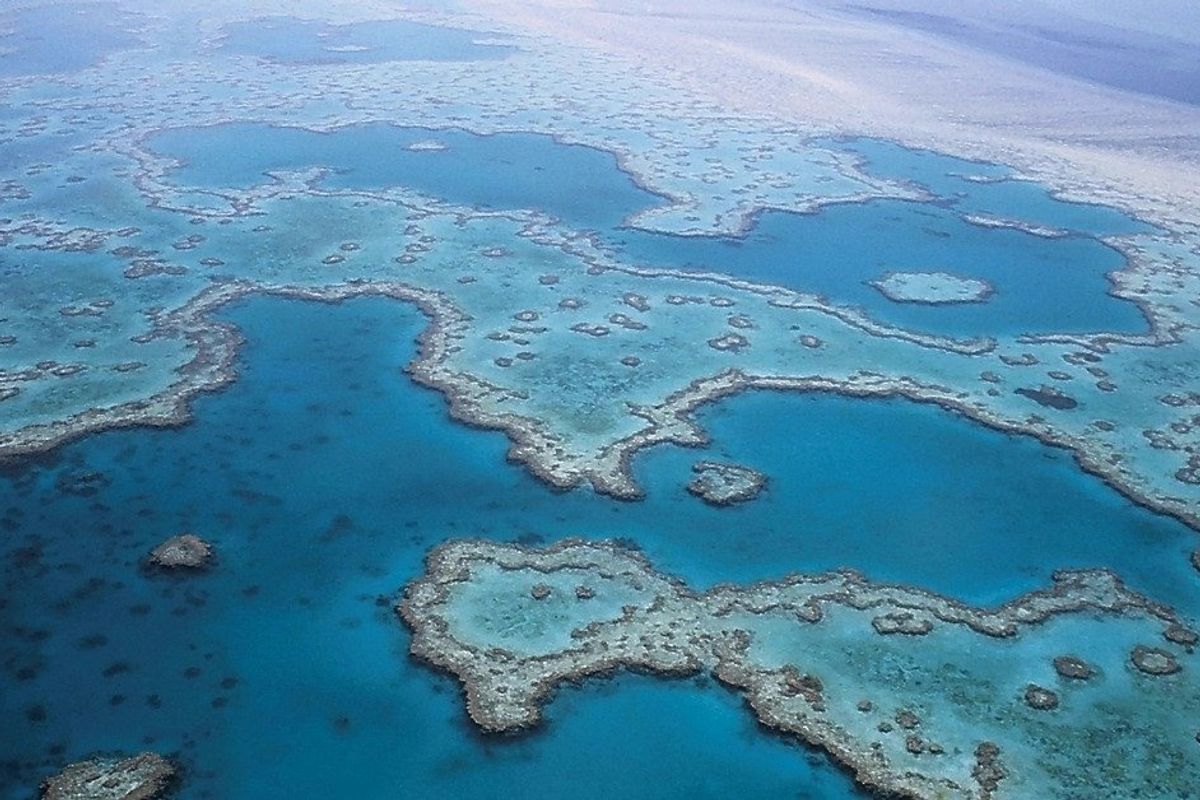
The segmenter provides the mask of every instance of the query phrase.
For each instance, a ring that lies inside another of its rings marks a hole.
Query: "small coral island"
[[[412,654],[459,677],[471,719],[487,732],[509,732],[536,726],[557,685],[626,669],[677,677],[707,672],[739,694],[764,726],[826,750],[864,785],[889,796],[912,798],[1101,798],[1190,796],[1200,769],[1200,683],[1192,656],[1198,637],[1173,611],[1127,589],[1115,575],[1103,570],[1058,572],[1051,586],[987,610],[909,587],[872,583],[852,571],[802,575],[741,587],[724,585],[699,593],[654,569],[641,555],[612,543],[567,540],[544,549],[473,540],[447,542],[430,553],[425,574],[409,586],[397,611],[413,631]]]
[[[992,285],[981,279],[964,277],[941,271],[926,272],[887,272],[881,278],[868,283],[893,302],[937,305],[967,303],[981,303],[986,301],[995,293]]]
[[[147,558],[147,565],[153,568],[168,570],[200,570],[209,566],[213,557],[213,548],[208,542],[191,533],[184,533],[167,539],[151,550]]]
[[[437,139],[423,139],[409,144],[406,149],[413,152],[439,152],[447,150],[448,146],[442,141]]]
[[[713,505],[720,506],[730,505],[755,499],[766,486],[767,480],[765,475],[745,466],[713,461],[700,461],[693,466],[693,472],[697,475],[687,486],[688,491]]]
[[[153,752],[145,752],[131,757],[98,757],[69,765],[62,772],[43,781],[40,797],[44,800],[154,800],[163,796],[170,787],[177,771],[169,760]]]

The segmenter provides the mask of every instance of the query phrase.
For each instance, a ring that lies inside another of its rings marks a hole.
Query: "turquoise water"
[[[849,152],[862,159],[867,172],[880,177],[904,180],[925,188],[941,199],[941,203],[966,214],[987,214],[1090,235],[1120,235],[1150,232],[1154,228],[1111,207],[1086,203],[1065,202],[1057,199],[1037,183],[1012,178],[1013,170],[1000,165],[962,159],[933,151],[909,148],[885,140],[854,138],[841,140],[817,140],[820,144]],[[988,179],[981,183],[971,177]]]
[[[490,33],[424,24],[405,20],[381,20],[341,25],[289,17],[269,17],[229,25],[223,31],[222,50],[231,54],[255,56],[266,60],[290,65],[374,63],[389,61],[473,61],[505,58],[517,48],[500,44],[480,44],[477,40],[496,38]]]
[[[800,288],[819,293],[838,303],[860,306],[873,318],[907,328],[963,337],[1038,332],[1144,331],[1149,326],[1136,305],[1110,297],[1106,273],[1124,268],[1124,257],[1095,239],[1079,236],[1051,241],[1012,229],[988,229],[967,223],[952,210],[927,203],[883,201],[831,206],[812,216],[773,212],[764,214],[742,240],[653,235],[627,230],[615,233],[612,238],[635,263],[717,271],[771,284]],[[937,306],[891,302],[868,283],[889,271],[943,271],[987,280],[997,291],[987,303]]]
[[[0,481],[2,581],[0,656],[7,687],[0,699],[0,798],[26,798],[39,777],[94,750],[153,748],[179,753],[188,770],[182,798],[456,796],[717,797],[857,798],[847,778],[818,756],[759,733],[735,698],[718,689],[638,679],[591,683],[551,703],[547,728],[517,740],[481,738],[468,727],[455,684],[408,660],[406,633],[389,608],[397,590],[419,571],[425,550],[452,535],[547,541],[566,535],[630,537],[664,568],[700,585],[850,564],[879,579],[918,582],[972,601],[993,602],[1046,581],[1051,568],[1112,564],[1139,586],[1194,613],[1200,608],[1184,557],[1193,533],[1125,501],[1052,449],[975,426],[931,407],[818,396],[746,394],[704,412],[716,440],[707,452],[662,448],[638,457],[635,469],[650,493],[642,503],[619,503],[583,490],[557,495],[504,460],[505,437],[450,423],[441,396],[413,385],[401,373],[423,321],[413,309],[383,300],[360,300],[337,306],[260,299],[242,303],[227,313],[248,335],[239,381],[226,391],[197,400],[195,422],[177,430],[111,432],[76,443]],[[713,510],[681,487],[694,458],[731,457],[769,473],[773,482],[759,501],[737,509]],[[220,561],[210,574],[178,580],[141,575],[137,562],[152,545],[185,528],[214,541]],[[79,494],[77,478],[95,471],[106,476],[94,494]]]
[[[26,136],[6,137],[0,151],[0,169],[12,174],[25,170],[30,164],[43,163],[51,163],[62,158],[84,138],[77,133],[73,132],[54,131],[50,133],[36,136]],[[6,135],[11,129],[7,129],[3,131]]]
[[[0,13],[0,77],[11,77],[68,72],[94,65],[108,53],[142,44],[139,38],[133,31],[140,21],[139,17],[108,3],[80,3],[76,4],[34,6]]]
[[[1187,559],[1196,535],[1181,524],[1139,508],[1096,479],[1081,473],[1069,454],[1029,439],[998,433],[937,408],[899,400],[864,400],[834,396],[760,392],[742,395],[703,410],[698,418],[714,439],[703,455],[746,464],[770,476],[768,490],[754,503],[714,513],[698,508],[680,489],[699,453],[664,447],[638,458],[637,472],[650,486],[650,500],[676,527],[697,529],[687,553],[669,557],[705,563],[686,570],[687,577],[705,582],[722,580],[720,564],[730,564],[740,582],[779,572],[781,565],[809,572],[850,565],[874,579],[918,585],[980,604],[994,604],[1047,583],[1054,568],[1110,566],[1132,585],[1192,613],[1200,612],[1200,588]]]
[[[377,124],[344,127],[330,133],[249,123],[166,130],[153,135],[148,145],[154,150],[185,162],[170,177],[179,184],[207,188],[244,188],[265,182],[265,171],[325,166],[335,170],[324,182],[334,188],[370,190],[404,185],[454,204],[489,210],[539,208],[577,228],[602,230],[619,226],[627,213],[662,202],[659,197],[636,187],[618,167],[614,156],[589,147],[557,143],[551,136],[528,133],[481,136],[458,130],[438,130]],[[409,150],[410,145],[434,140],[445,146],[444,150]]]
[[[679,237],[627,228],[622,222],[638,210],[663,204],[662,198],[636,186],[619,168],[613,155],[537,134],[515,133],[481,136],[457,130],[432,130],[379,124],[347,127],[328,133],[249,123],[162,131],[150,139],[151,148],[185,162],[171,177],[181,184],[209,188],[246,187],[265,182],[265,171],[325,166],[335,171],[325,182],[332,187],[362,189],[408,186],[452,203],[489,209],[537,208],[576,228],[599,231],[603,240],[636,264],[709,270],[814,292],[839,303],[862,307],[875,319],[915,329],[957,336],[1058,332],[1145,332],[1148,323],[1134,304],[1111,297],[1106,273],[1125,267],[1123,256],[1091,237],[1142,230],[1145,226],[1109,208],[1056,201],[1037,185],[1024,182],[974,183],[957,176],[967,173],[1002,177],[1003,169],[861,139],[853,145],[880,176],[921,181],[942,200],[936,203],[881,201],[835,205],[816,214],[764,213],[745,237]],[[997,290],[988,303],[938,307],[890,302],[867,283],[890,270],[911,271],[941,270],[988,280]],[[1064,239],[1047,239],[1019,231],[990,229],[966,223],[959,214],[988,212],[1080,232]],[[442,151],[412,151],[410,145],[433,139],[446,146]]]
[[[503,461],[504,439],[449,423],[440,396],[413,386],[401,373],[423,319],[410,308],[381,301],[354,302],[342,308],[254,300],[232,314],[249,335],[243,378],[226,393],[197,402],[197,423],[177,431],[102,435],[65,449],[52,462],[11,477],[0,490],[4,544],[3,662],[9,689],[0,698],[1,797],[27,797],[37,778],[65,760],[99,749],[153,747],[180,752],[189,772],[182,796],[234,798],[446,796],[543,796],[551,789],[584,797],[725,796],[737,790],[764,797],[852,797],[849,781],[822,759],[756,733],[751,720],[727,693],[643,680],[568,692],[543,732],[519,741],[482,739],[469,729],[455,685],[406,659],[407,636],[389,607],[397,589],[418,572],[426,548],[452,535],[563,534],[580,523],[558,497]],[[136,562],[154,541],[183,527],[200,531],[219,548],[219,565],[210,575],[182,580],[143,577]],[[57,490],[58,477],[96,470],[112,480],[98,495],[83,497]],[[569,498],[600,527],[627,506],[578,493]],[[697,775],[695,763],[722,764],[722,769]]]

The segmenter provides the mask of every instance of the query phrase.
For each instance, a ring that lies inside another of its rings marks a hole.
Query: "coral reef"
[[[128,757],[98,757],[68,765],[63,771],[45,780],[41,788],[41,800],[154,800],[165,795],[176,775],[176,769],[169,760],[151,751]]]
[[[767,485],[766,476],[750,468],[741,465],[712,461],[702,461],[694,464],[692,469],[696,476],[687,486],[687,490],[710,504],[718,506],[730,505],[755,499]]]
[[[168,570],[198,570],[208,567],[213,557],[213,549],[210,543],[192,533],[184,533],[169,538],[153,548],[147,558],[148,566]]]
[[[941,271],[929,272],[892,272],[886,273],[880,278],[869,283],[882,294],[893,302],[935,305],[986,302],[994,293],[994,289],[986,280],[964,277]]]
[[[1172,610],[1134,593],[1107,571],[1058,572],[1052,585],[991,609],[975,608],[918,589],[870,582],[853,572],[799,575],[743,587],[724,585],[699,593],[654,570],[642,556],[611,543],[567,540],[541,550],[474,539],[444,543],[429,554],[425,574],[408,587],[398,610],[413,633],[412,654],[459,677],[471,719],[486,731],[502,732],[534,727],[557,685],[626,669],[679,677],[706,671],[740,693],[763,725],[827,750],[865,785],[884,794],[915,798],[1127,797],[1152,787],[1160,794],[1191,791],[1200,756],[1187,721],[1200,711],[1191,647],[1176,646],[1167,631],[1187,625]],[[1048,661],[1035,655],[1047,650],[1082,654]],[[1114,724],[1129,732],[1122,738],[1099,735]],[[1121,765],[1098,771],[1097,763]]]

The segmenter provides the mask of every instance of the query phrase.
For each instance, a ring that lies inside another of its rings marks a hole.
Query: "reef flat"
[[[974,303],[985,302],[994,292],[994,288],[984,280],[962,277],[942,271],[930,272],[889,272],[870,284],[891,301],[898,302],[931,304]]]
[[[606,542],[567,540],[542,550],[470,539],[445,543],[428,554],[425,574],[409,586],[397,610],[413,632],[412,654],[460,679],[471,719],[487,732],[510,732],[538,725],[543,707],[560,684],[627,669],[681,677],[706,671],[742,695],[760,723],[832,753],[865,787],[908,798],[1183,797],[1192,789],[1200,757],[1196,719],[1200,711],[1193,658],[1198,635],[1169,609],[1129,590],[1106,570],[1057,572],[1053,585],[991,609],[976,609],[914,588],[871,583],[854,572],[802,575],[742,587],[725,585],[700,593],[657,571],[639,554]]]

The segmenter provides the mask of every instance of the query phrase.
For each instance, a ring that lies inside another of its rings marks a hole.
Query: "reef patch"
[[[753,469],[740,465],[714,461],[701,461],[693,465],[694,479],[687,484],[688,491],[708,503],[718,506],[730,505],[755,499],[767,485],[767,477]]]
[[[868,283],[892,302],[936,305],[986,302],[994,293],[994,288],[986,280],[965,277],[942,271],[927,272],[887,272],[878,279]]]
[[[176,768],[169,760],[155,753],[144,752],[130,757],[97,757],[68,765],[63,771],[43,781],[40,797],[44,800],[154,800],[165,795],[176,775]]]
[[[214,553],[212,545],[195,534],[185,533],[169,538],[153,548],[147,558],[147,564],[152,567],[167,570],[199,570],[207,568],[211,563]]]

